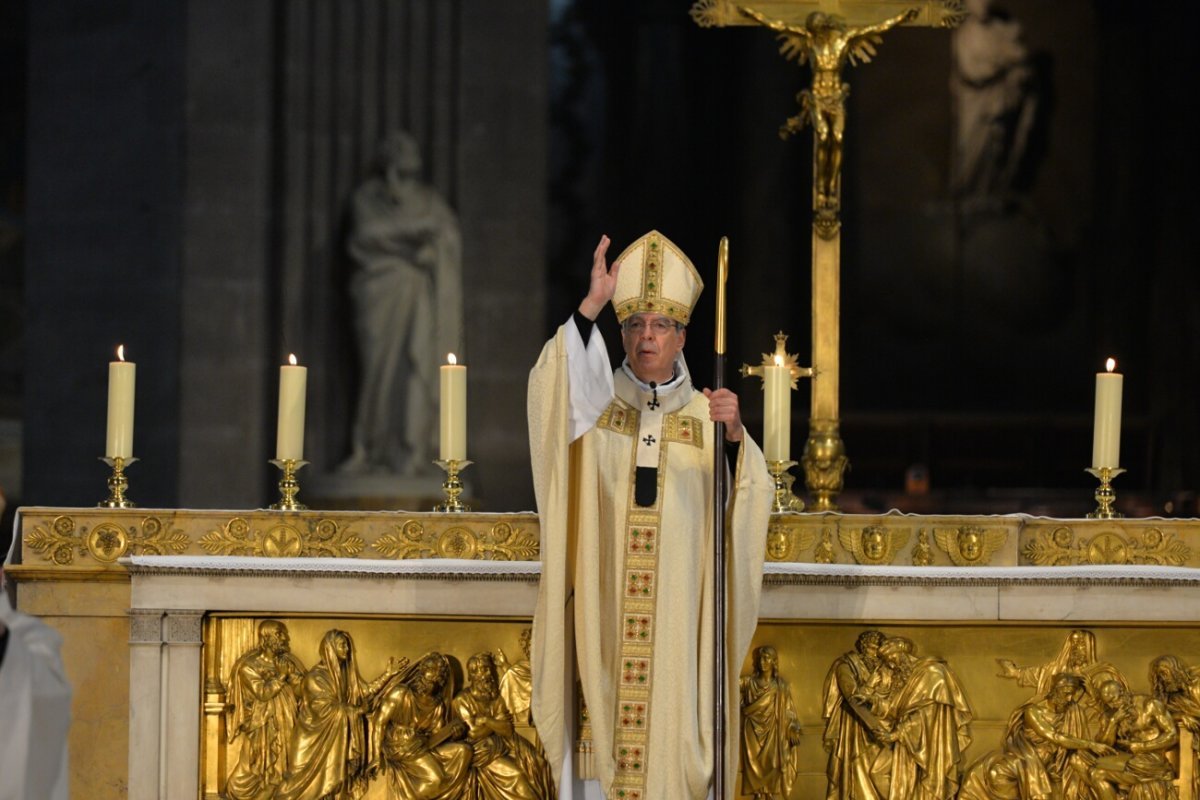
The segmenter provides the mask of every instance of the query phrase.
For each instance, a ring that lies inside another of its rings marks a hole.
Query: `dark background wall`
[[[1003,202],[974,204],[951,192],[954,110],[950,32],[904,28],[887,34],[875,61],[845,71],[851,85],[843,188],[842,417],[852,470],[846,481],[862,507],[958,508],[1079,513],[1088,508],[1093,376],[1114,355],[1126,375],[1123,462],[1130,472],[1119,480],[1134,513],[1190,508],[1199,479],[1200,315],[1197,311],[1196,214],[1195,94],[1185,87],[1197,64],[1186,23],[1130,15],[1106,2],[992,2],[992,12],[1021,26],[1037,118],[1019,171]],[[809,348],[811,134],[781,142],[776,132],[811,74],[780,57],[772,33],[760,28],[700,30],[671,2],[580,2],[555,29],[578,74],[557,72],[556,141],[584,141],[553,164],[552,187],[575,204],[555,202],[552,238],[551,320],[560,318],[577,299],[593,240],[580,232],[603,226],[618,243],[654,226],[681,243],[705,276],[714,274],[717,237],[732,238],[733,357],[755,362],[781,328],[805,364]],[[923,465],[934,489],[929,499],[897,497],[911,466]],[[807,390],[801,388],[794,409],[793,453],[798,453],[806,435]],[[747,414],[756,426],[762,405],[748,396]],[[697,330],[688,347],[707,346],[709,333]],[[703,374],[708,362],[693,352],[689,364]]]
[[[288,350],[301,350],[311,367],[308,440],[315,469],[328,469],[344,456],[354,359],[340,258],[344,202],[377,138],[397,125],[413,130],[426,150],[426,176],[455,206],[463,223],[473,459],[483,508],[509,511],[533,506],[525,446],[524,379],[543,339],[578,303],[597,236],[608,232],[617,248],[653,226],[679,243],[710,278],[720,235],[733,241],[731,362],[756,361],[781,328],[804,363],[809,349],[810,134],[782,142],[776,132],[809,75],[778,55],[771,33],[758,28],[700,29],[689,20],[687,0],[510,0],[55,1],[1,1],[3,235],[0,242],[0,440],[21,440],[22,464],[7,490],[25,504],[90,505],[103,495],[104,364],[122,341],[139,364],[135,499],[145,506],[259,506],[271,500],[276,365]],[[923,28],[891,32],[873,63],[852,68],[843,199],[843,431],[853,466],[847,481],[855,505],[1077,512],[1088,500],[1092,373],[1112,354],[1126,375],[1123,489],[1134,513],[1184,507],[1200,481],[1200,322],[1196,251],[1195,59],[1186,24],[1129,15],[1102,1],[997,3],[1019,24],[1037,72],[1038,128],[1012,202],[984,212],[966,207],[950,190],[952,126],[950,33]],[[689,341],[689,360],[700,382],[710,381],[711,297],[704,298]],[[753,433],[762,425],[757,386],[732,376]],[[925,500],[902,496],[906,469],[925,466],[934,492]],[[794,405],[793,451],[806,436],[807,388]]]

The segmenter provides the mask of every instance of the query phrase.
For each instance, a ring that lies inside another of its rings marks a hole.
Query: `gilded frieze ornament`
[[[930,566],[933,562],[933,556],[931,547],[929,541],[928,531],[923,528],[918,531],[918,541],[912,552],[911,561],[913,565],[919,567]]]
[[[1021,556],[1026,563],[1037,566],[1146,564],[1150,565],[1183,566],[1192,556],[1192,549],[1172,533],[1153,528],[1128,534],[1113,530],[1106,530],[1089,537],[1079,536],[1068,526],[1063,525],[1048,531],[1039,531],[1022,547]]]
[[[24,545],[47,560],[59,565],[73,564],[76,551],[82,559],[89,556],[100,563],[108,564],[127,554],[148,555],[172,555],[184,553],[191,543],[186,534],[165,524],[158,517],[144,517],[137,526],[123,527],[109,520],[93,525],[77,525],[72,516],[57,516],[49,525],[35,525],[23,538]]]
[[[409,520],[395,527],[395,532],[383,535],[372,546],[384,558],[396,559],[435,558],[452,558],[474,560],[527,561],[539,559],[539,547],[536,535],[525,529],[506,522],[495,523],[485,533],[463,525],[456,525],[443,529],[427,529],[418,520]]]
[[[361,537],[330,519],[283,521],[272,521],[259,528],[243,517],[235,517],[220,528],[209,532],[202,536],[199,543],[204,550],[213,555],[272,557],[320,557],[353,558],[363,551],[365,543]]]
[[[828,528],[823,528],[821,533],[822,537],[821,541],[814,550],[814,563],[830,564],[835,562],[835,553],[832,540],[831,530]]]
[[[771,561],[784,561],[795,560],[795,556],[811,547],[816,537],[814,531],[808,529],[791,526],[778,522],[774,522],[768,527],[767,542],[767,558]]]
[[[988,529],[978,526],[968,525],[950,529],[935,529],[934,534],[938,547],[945,552],[955,566],[985,566],[990,564],[992,556],[1007,540],[1007,532],[1002,529]]]
[[[858,564],[879,565],[892,564],[896,555],[907,543],[911,536],[911,530],[887,528],[881,525],[873,525],[860,529],[840,529],[838,533],[839,540],[843,548],[851,553]]]

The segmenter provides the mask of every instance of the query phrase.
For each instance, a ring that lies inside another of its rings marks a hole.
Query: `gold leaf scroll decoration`
[[[1124,535],[1115,531],[1103,531],[1091,537],[1076,536],[1073,530],[1065,525],[1050,531],[1040,531],[1023,547],[1022,554],[1025,560],[1036,566],[1090,565],[1114,565],[1129,564],[1183,566],[1191,557],[1192,551],[1190,547],[1174,535],[1153,527],[1139,534]]]
[[[39,554],[45,559],[59,565],[68,565],[73,563],[75,548],[79,549],[82,555],[87,552],[78,534],[73,520],[66,516],[60,516],[55,518],[49,526],[35,525],[24,538],[24,546]]]
[[[426,531],[418,521],[410,520],[395,527],[396,532],[383,535],[373,545],[374,549],[386,558],[399,559],[430,558],[449,558],[475,560],[533,561],[539,557],[539,543],[535,535],[523,528],[514,526],[507,522],[495,523],[485,534],[464,526],[452,526],[441,531]]]
[[[347,558],[356,557],[365,547],[364,540],[349,530],[349,526],[343,527],[328,519],[320,519],[302,526],[289,522],[274,522],[266,528],[256,528],[244,518],[235,517],[219,529],[208,532],[200,540],[200,546],[212,555],[270,557],[324,557]]]
[[[126,554],[166,555],[184,553],[190,545],[190,539],[184,532],[166,525],[158,517],[146,517],[136,526],[123,527],[111,521],[101,522],[91,527],[77,526],[73,518],[64,515],[55,518],[49,526],[36,525],[25,537],[24,542],[27,547],[55,564],[68,565],[73,563],[76,550],[81,558],[89,556],[102,563],[112,563]]]

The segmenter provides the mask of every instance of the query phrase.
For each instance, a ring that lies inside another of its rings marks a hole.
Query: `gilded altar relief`
[[[1018,797],[1063,800],[1191,800],[1200,796],[1198,736],[1200,732],[1200,627],[1098,626],[1067,627],[1016,625],[881,625],[762,622],[742,671],[740,797],[893,800],[1011,800]]]
[[[270,618],[212,616],[206,622],[202,773],[204,796],[242,800],[334,797],[411,799],[530,800],[555,797],[556,790],[529,715],[531,678],[528,655],[529,629],[522,621],[484,623],[465,620],[274,617]]]

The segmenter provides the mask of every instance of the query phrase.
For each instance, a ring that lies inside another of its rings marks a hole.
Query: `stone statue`
[[[531,650],[532,628],[525,628],[520,635],[520,645],[523,658],[519,661],[510,663],[502,651],[498,650],[496,654],[497,670],[500,674],[499,689],[501,697],[511,713],[516,724],[528,726],[532,725],[531,712],[532,676],[530,657]]]
[[[782,41],[780,52],[788,59],[795,58],[800,66],[811,61],[813,73],[812,88],[798,93],[802,113],[788,119],[780,131],[782,138],[800,132],[806,123],[812,124],[816,137],[815,185],[816,191],[815,206],[817,210],[836,211],[840,204],[840,174],[846,113],[845,104],[850,85],[841,81],[841,71],[847,62],[870,61],[881,39],[879,35],[917,16],[917,9],[912,9],[873,25],[849,27],[843,17],[818,11],[809,14],[802,28],[771,19],[750,8],[738,7],[742,14],[779,33]]]
[[[281,621],[266,619],[258,624],[258,646],[243,653],[233,664],[228,681],[229,693],[228,728],[229,744],[239,747],[227,783],[227,794],[230,800],[254,800],[280,783],[289,766],[288,751],[296,717],[298,694],[306,669],[290,651],[288,629]]]
[[[953,190],[957,197],[974,203],[1002,199],[1010,192],[1018,169],[1025,155],[1038,106],[1038,98],[1033,89],[1034,70],[1029,52],[1022,41],[1020,23],[992,12],[990,0],[966,0],[968,16],[952,34],[953,66],[951,88],[956,117],[953,180]]]
[[[400,800],[463,797],[474,752],[469,744],[457,740],[467,733],[467,725],[455,716],[451,708],[452,686],[450,664],[444,655],[432,651],[424,656],[402,676],[385,687],[383,700],[373,718],[371,751],[373,763],[386,773],[392,796]]]
[[[872,768],[876,788],[889,798],[921,798],[925,800],[951,800],[958,794],[963,753],[971,742],[969,727],[973,714],[959,680],[946,662],[931,657],[917,658],[911,641],[902,637],[887,638],[878,649],[880,659],[892,671],[892,686],[883,709],[884,730],[876,737],[891,749],[883,751]]]
[[[347,474],[374,473],[414,475],[432,471],[433,446],[437,432],[437,368],[449,352],[463,352],[461,249],[459,229],[455,215],[434,189],[420,182],[421,156],[413,136],[397,131],[380,142],[372,175],[355,190],[351,203],[347,251],[355,267],[350,286],[361,365],[361,378],[352,433],[352,453],[339,469]]]
[[[457,695],[452,704],[453,713],[467,725],[466,739],[473,751],[470,772],[464,796],[465,800],[551,800],[556,796],[554,780],[548,763],[533,745],[514,731],[511,715],[500,696],[493,655],[485,652],[471,657],[467,665],[468,685]]]
[[[315,800],[358,797],[365,791],[369,780],[368,768],[370,759],[367,719],[368,709],[381,689],[407,665],[407,660],[389,660],[387,670],[375,681],[368,684],[359,673],[352,638],[345,631],[330,629],[323,637],[319,648],[320,662],[307,673],[302,683],[301,702],[289,750],[289,767],[280,786],[272,797],[276,800]]]
[[[1085,737],[1072,729],[1070,711],[1084,694],[1084,680],[1077,675],[1059,672],[1050,677],[1045,694],[1039,694],[1016,710],[1010,718],[1002,749],[988,754],[970,768],[964,778],[959,800],[1007,800],[1011,798],[1062,798],[1066,800],[1083,800],[1093,785],[1090,772],[1096,756],[1113,755],[1114,747]]]
[[[823,717],[826,724],[823,736],[823,745],[828,754],[828,800],[881,800],[871,779],[871,769],[880,748],[875,736],[883,730],[873,707],[885,698],[890,689],[890,676],[879,659],[878,650],[886,637],[879,631],[869,630],[858,635],[854,648],[834,661],[825,680],[823,695]]]
[[[1131,694],[1121,682],[1108,681],[1101,685],[1098,692],[1103,712],[1103,725],[1099,740],[1106,745],[1115,746],[1118,753],[1100,758],[1090,773],[1091,785],[1099,800],[1116,800],[1128,791],[1130,800],[1171,800],[1174,796],[1174,769],[1165,752],[1178,744],[1179,738],[1175,723],[1163,702],[1145,694]]]
[[[794,707],[789,685],[778,673],[778,654],[774,647],[765,644],[754,651],[754,673],[739,680],[742,721],[742,792],[758,800],[771,800],[789,797],[799,769],[799,753],[795,748],[800,743],[801,729]]]

